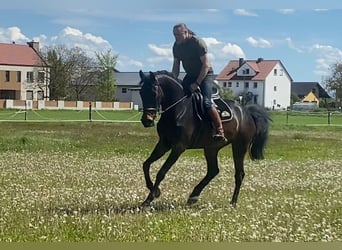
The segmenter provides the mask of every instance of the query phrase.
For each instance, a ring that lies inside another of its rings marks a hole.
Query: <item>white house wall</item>
[[[286,109],[290,104],[291,86],[291,82],[290,78],[286,73],[286,71],[280,66],[279,62],[272,70],[265,80],[265,99],[264,106],[268,108],[275,109]],[[274,69],[277,69],[277,75],[274,74]]]

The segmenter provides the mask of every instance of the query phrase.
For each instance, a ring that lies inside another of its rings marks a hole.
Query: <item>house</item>
[[[218,75],[216,79],[221,87],[231,89],[234,95],[239,97],[244,103],[251,103],[258,104],[266,108],[275,109],[286,109],[290,104],[292,78],[291,77],[280,60],[265,60],[261,58],[254,60],[245,60],[241,58],[238,60],[231,60]],[[247,100],[242,100],[247,98]]]
[[[319,98],[317,98],[317,96],[312,92],[314,91],[310,91],[302,100],[302,102],[308,102],[317,103],[317,106],[319,106]]]
[[[116,86],[117,86],[115,95],[115,99],[121,102],[133,102],[133,104],[139,106],[137,107],[142,108],[142,103],[139,90],[140,90],[140,88],[139,84],[141,79],[140,80],[139,72],[116,72],[114,73],[114,77],[116,80]],[[185,72],[180,72],[179,78],[181,79],[185,76]]]
[[[12,44],[0,43],[0,99],[25,100],[39,100],[48,99],[49,96],[48,79],[49,70],[47,65],[39,54],[39,43],[34,41],[26,43],[26,45],[11,43]]]
[[[114,77],[116,81],[116,86],[115,99],[120,101],[121,102],[133,102],[134,105],[138,105],[139,108],[142,108],[142,102],[140,96],[139,90],[140,90],[139,82],[140,82],[139,72],[114,72]]]
[[[296,95],[300,98],[298,99],[302,99],[306,96],[311,92],[315,95],[318,99],[331,98],[330,96],[323,88],[318,82],[292,82],[291,89],[291,93],[294,95]]]
[[[292,109],[295,110],[300,110],[307,111],[317,109],[319,106],[320,101],[328,98],[332,98],[329,95],[322,87],[318,82],[292,82],[291,90],[291,94],[296,96],[299,98],[300,102],[296,102],[292,105]]]

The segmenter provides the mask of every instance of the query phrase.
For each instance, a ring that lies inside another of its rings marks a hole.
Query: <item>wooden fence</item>
[[[73,101],[49,101],[41,100],[37,101],[27,100],[10,100],[0,100],[0,108],[11,109],[28,109],[33,110],[48,109],[61,109],[80,110],[89,109],[90,105],[93,110],[129,110],[138,109],[137,105],[134,105],[133,102],[105,102]]]

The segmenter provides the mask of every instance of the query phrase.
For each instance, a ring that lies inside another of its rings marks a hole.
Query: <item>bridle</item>
[[[148,112],[149,113],[154,112],[160,114],[162,114],[170,110],[174,107],[178,105],[180,103],[188,97],[185,95],[167,107],[163,110],[157,107],[159,107],[161,106],[158,100],[158,98],[156,98],[155,108],[152,107],[148,108],[144,108],[144,112]],[[158,90],[160,95],[164,95],[163,94],[162,88],[161,90],[159,83],[158,86]],[[156,78],[158,78],[157,76]]]

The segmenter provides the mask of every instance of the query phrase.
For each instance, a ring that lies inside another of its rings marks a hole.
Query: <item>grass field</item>
[[[0,122],[0,181],[0,242],[7,242],[163,242],[272,242],[342,241],[342,126],[306,126],[302,124],[288,125],[282,122],[283,116],[272,114],[273,122],[264,161],[253,162],[246,158],[246,175],[241,191],[237,208],[228,206],[235,185],[230,146],[219,152],[220,173],[203,192],[197,205],[190,207],[185,205],[187,197],[205,173],[205,162],[201,150],[190,150],[185,153],[170,171],[161,186],[161,197],[155,200],[150,211],[142,211],[139,206],[147,195],[142,172],[142,163],[148,156],[157,140],[155,128],[146,129],[139,123],[89,122]],[[140,116],[133,112],[110,112],[119,120],[139,120]],[[165,157],[154,164],[151,171],[154,177]],[[59,114],[56,110],[52,120]],[[70,111],[70,118],[76,116]]]

